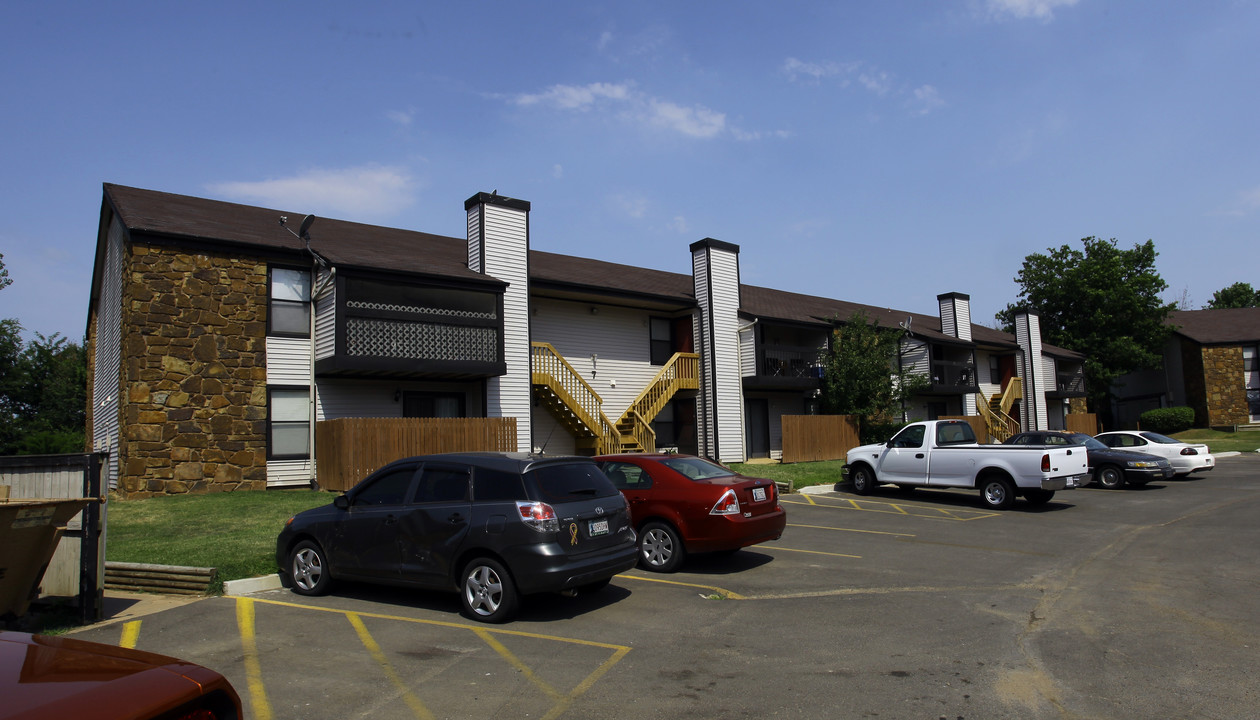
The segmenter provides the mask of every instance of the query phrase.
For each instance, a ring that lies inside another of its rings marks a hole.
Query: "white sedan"
[[[1216,461],[1206,444],[1188,444],[1157,433],[1146,431],[1114,431],[1096,435],[1097,439],[1112,448],[1153,454],[1167,458],[1177,475],[1187,475],[1192,472],[1213,470]]]

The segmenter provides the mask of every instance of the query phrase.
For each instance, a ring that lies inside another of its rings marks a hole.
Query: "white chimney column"
[[[739,340],[740,275],[737,245],[707,238],[691,245],[694,289],[700,312],[697,348],[700,355],[700,387],[698,412],[700,453],[723,463],[742,462],[746,459],[744,440],[744,405]]]
[[[514,417],[517,422],[517,451],[528,451],[532,448],[531,407],[531,356],[529,276],[529,202],[487,193],[480,193],[466,200],[468,251],[468,265],[471,270],[490,276],[507,283],[503,304],[503,353],[507,371],[506,375],[486,379],[486,417]]]

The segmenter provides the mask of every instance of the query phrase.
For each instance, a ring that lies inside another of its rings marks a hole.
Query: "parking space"
[[[1045,717],[1246,716],[1257,698],[1250,675],[1260,632],[1260,571],[1253,555],[1260,539],[1260,458],[1226,458],[1211,475],[1125,491],[1082,489],[1063,493],[1047,506],[994,513],[980,508],[974,493],[925,491],[903,496],[890,488],[864,499],[843,492],[785,498],[790,523],[782,539],[726,556],[694,556],[676,574],[625,573],[599,594],[574,598],[531,596],[515,623],[492,627],[464,619],[456,596],[344,585],[327,597],[307,598],[279,590],[242,598],[211,598],[126,623],[84,630],[80,637],[188,658],[223,672],[238,687],[251,718],[452,717],[487,714],[518,717],[588,717],[626,711],[650,717],[816,714],[897,717]]]

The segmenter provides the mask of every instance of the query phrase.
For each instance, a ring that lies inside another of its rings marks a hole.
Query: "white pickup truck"
[[[972,427],[962,420],[939,420],[912,423],[904,427],[889,442],[858,447],[849,451],[841,473],[853,483],[853,491],[860,495],[870,494],[879,483],[890,483],[902,488],[926,487],[937,488],[973,488],[979,490],[983,503],[990,508],[1003,510],[1012,507],[1018,492],[1030,503],[1040,505],[1049,502],[1056,491],[1083,485],[1089,481],[1087,454],[1084,447],[1035,447],[978,443]]]

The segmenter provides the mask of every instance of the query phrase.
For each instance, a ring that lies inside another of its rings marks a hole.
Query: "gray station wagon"
[[[324,594],[333,580],[342,580],[458,591],[467,615],[484,622],[505,622],[516,613],[523,595],[548,592],[591,592],[604,588],[615,574],[631,569],[637,562],[636,537],[623,496],[590,458],[508,453],[456,453],[414,457],[396,461],[376,471],[327,506],[302,512],[290,519],[277,538],[276,556],[283,585],[302,595]]]

